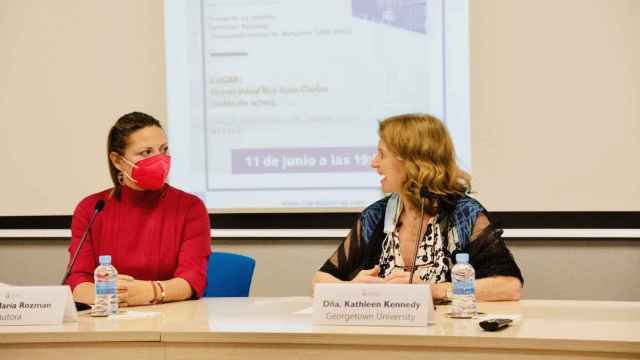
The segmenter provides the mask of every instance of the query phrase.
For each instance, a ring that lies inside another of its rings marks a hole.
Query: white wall
[[[472,158],[474,183],[480,200],[492,211],[527,211],[570,210],[587,211],[640,210],[640,181],[634,181],[640,174],[635,157],[640,151],[640,23],[640,1],[630,0],[471,0],[471,92]]]
[[[46,1],[1,0],[0,5],[0,102],[0,163],[2,167],[2,185],[0,189],[0,215],[71,214],[77,201],[88,194],[106,188],[110,184],[106,156],[106,140],[108,131],[118,117],[133,110],[146,111],[163,120],[166,116],[162,0],[115,1],[77,0]]]

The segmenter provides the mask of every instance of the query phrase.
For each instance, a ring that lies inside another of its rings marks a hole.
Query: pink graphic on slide
[[[365,172],[372,171],[370,164],[376,150],[373,146],[368,147],[337,147],[315,148],[280,148],[258,149],[232,149],[232,174],[294,173],[316,173],[339,172]]]

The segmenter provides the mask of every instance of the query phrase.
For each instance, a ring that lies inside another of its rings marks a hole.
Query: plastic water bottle
[[[103,255],[99,257],[99,266],[95,269],[94,273],[95,291],[96,289],[94,307],[92,313],[93,316],[107,316],[118,313],[117,284],[117,278],[118,274],[116,269],[111,264],[111,255]]]
[[[476,315],[475,284],[475,271],[469,263],[469,253],[458,253],[456,256],[456,263],[451,270],[452,284],[452,299],[450,316],[460,318],[471,318]]]

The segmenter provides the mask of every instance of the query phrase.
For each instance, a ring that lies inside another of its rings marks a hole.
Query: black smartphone
[[[495,319],[490,319],[484,320],[479,322],[480,327],[486,331],[496,331],[501,330],[507,327],[513,323],[513,320],[509,319],[499,318],[493,318]]]

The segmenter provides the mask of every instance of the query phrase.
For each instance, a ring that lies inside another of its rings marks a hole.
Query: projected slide
[[[359,209],[381,197],[378,175],[369,167],[376,150],[378,121],[387,116],[411,112],[431,112],[446,121],[456,142],[459,160],[466,168],[470,168],[468,101],[468,70],[467,1],[403,0],[223,0],[183,1],[167,0],[165,4],[166,53],[170,144],[173,157],[171,183],[201,196],[211,210],[245,211],[296,208]]]

